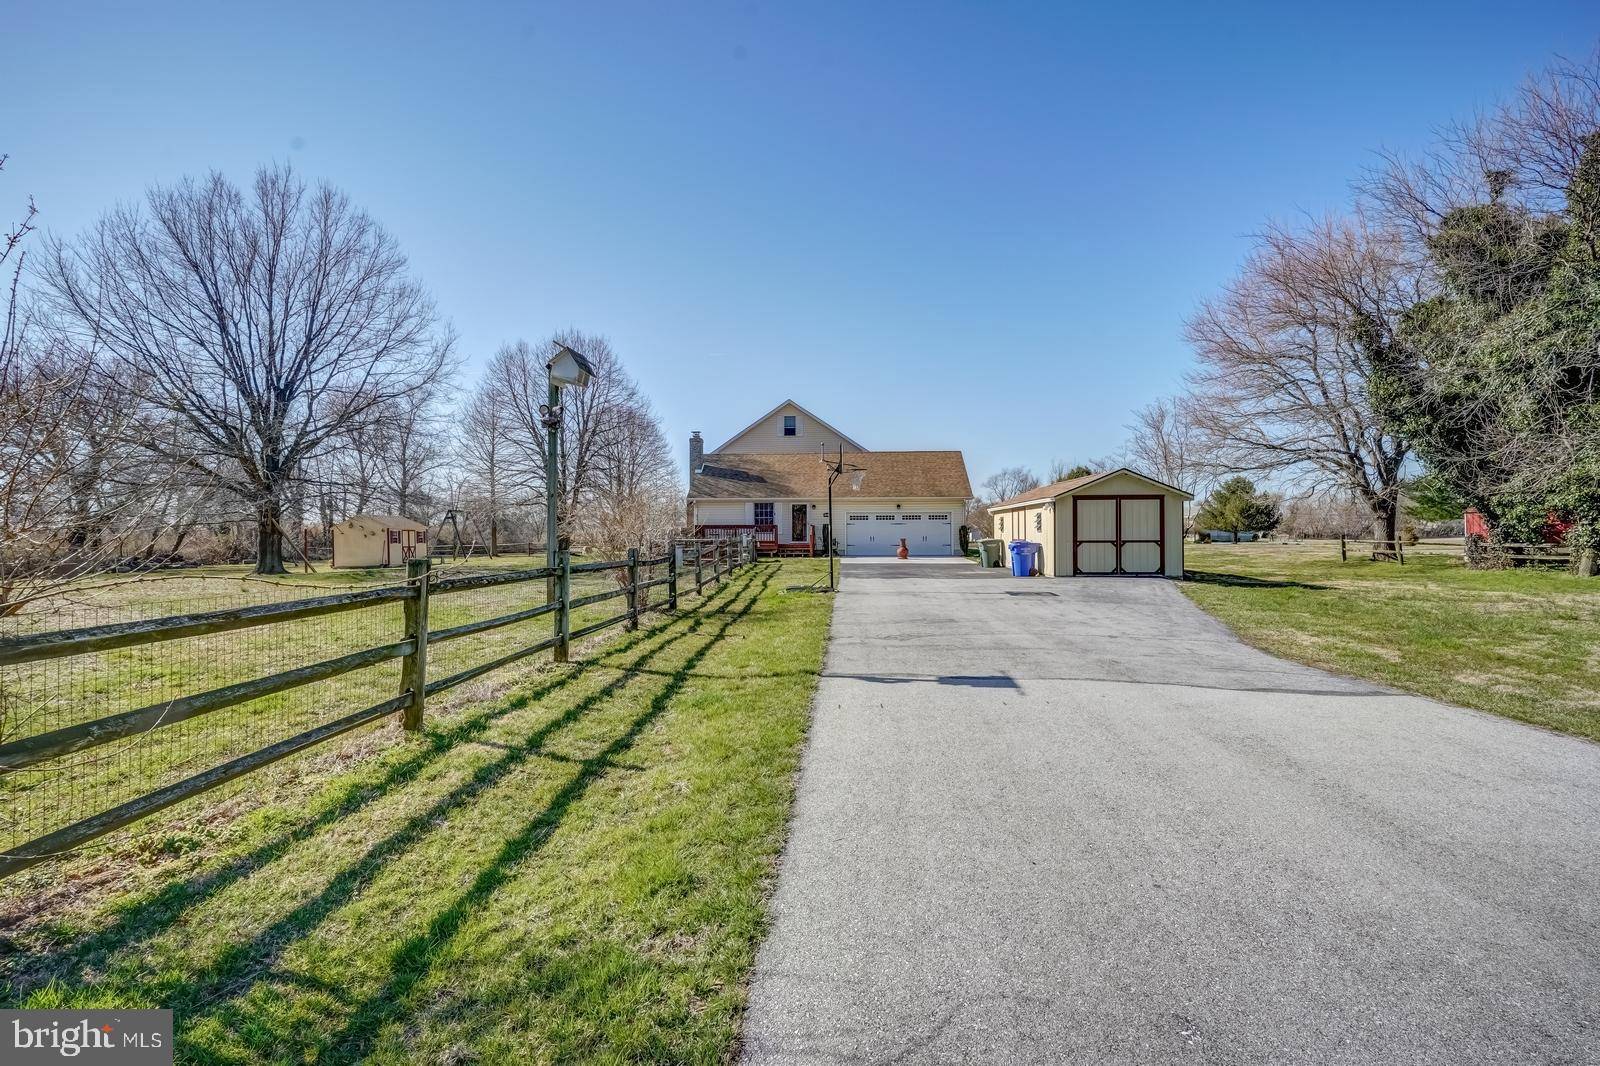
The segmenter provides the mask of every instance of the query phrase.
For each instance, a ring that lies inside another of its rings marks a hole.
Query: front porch
[[[758,555],[770,557],[813,557],[816,553],[817,530],[815,524],[807,524],[807,537],[803,540],[792,539],[783,541],[780,537],[777,524],[746,524],[714,523],[697,525],[694,532],[697,537],[715,539],[742,535],[747,533],[753,536]]]

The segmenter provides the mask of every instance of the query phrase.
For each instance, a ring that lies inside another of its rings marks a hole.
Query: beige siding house
[[[872,451],[792,401],[785,401],[739,432],[713,452],[705,452],[699,432],[692,435],[690,445],[689,521],[700,534],[716,536],[751,530],[765,549],[782,555],[824,553],[830,532],[843,555],[894,555],[902,540],[913,555],[958,555],[958,531],[971,490],[963,458],[959,451]],[[828,512],[828,472],[843,448],[846,473],[833,482],[836,521]]]
[[[1045,485],[989,507],[996,537],[1006,541],[1021,539],[1043,544],[1038,563],[1041,575],[1062,577],[1083,575],[1183,577],[1184,568],[1183,506],[1193,495],[1126,468]]]
[[[356,514],[332,526],[332,566],[336,568],[370,568],[402,565],[413,558],[427,557],[427,525],[411,519],[394,515]]]

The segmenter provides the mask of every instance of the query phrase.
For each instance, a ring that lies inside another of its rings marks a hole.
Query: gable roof
[[[367,514],[363,513],[351,515],[342,522],[334,523],[335,527],[361,525],[380,528],[408,530],[426,532],[428,528],[426,524],[399,515]]]
[[[838,430],[829,423],[791,399],[786,399],[726,440],[716,451],[721,451],[758,426],[767,419],[775,415],[785,407],[792,406],[814,423],[827,429],[840,438],[841,442],[862,451],[866,450],[863,446]]]
[[[701,467],[691,473],[690,499],[819,499],[827,497],[829,466],[817,452],[786,453],[713,453],[705,455]],[[961,451],[865,451],[846,454],[846,473],[833,483],[835,500],[899,498],[918,499],[969,499],[972,491]],[[853,467],[863,472],[859,491],[851,487]]]
[[[1164,490],[1178,494],[1187,499],[1193,499],[1192,494],[1126,467],[1120,467],[1115,469],[1048,484],[1027,491],[1000,502],[990,505],[987,509],[991,514],[1003,510],[1013,509],[1032,503],[1074,493],[1106,478],[1120,474],[1132,476]]]

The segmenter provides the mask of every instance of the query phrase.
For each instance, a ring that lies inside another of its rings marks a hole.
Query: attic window
[[[787,437],[793,437],[798,435],[797,430],[797,417],[793,415],[785,415],[783,418],[783,435]]]

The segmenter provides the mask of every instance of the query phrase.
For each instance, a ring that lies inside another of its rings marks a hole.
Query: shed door
[[[1157,495],[1134,496],[1074,496],[1074,573],[1133,576],[1158,575],[1163,572],[1164,546],[1164,497]]]

